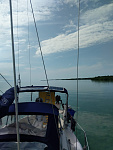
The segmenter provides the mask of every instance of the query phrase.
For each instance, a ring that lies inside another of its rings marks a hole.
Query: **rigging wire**
[[[19,12],[18,5],[18,0],[17,1],[17,44],[18,48],[17,46],[18,56],[18,78],[17,82],[20,88],[21,84],[20,73],[20,66],[19,68],[20,59],[19,61],[20,55],[19,46],[19,42],[18,29],[18,10]]]
[[[78,74],[79,70],[79,46],[80,48],[79,44],[80,46],[79,37],[79,30],[80,16],[80,0],[78,0],[78,49],[77,62],[77,110],[76,115],[77,113],[76,118],[76,137],[78,136],[77,133],[78,135],[77,130],[77,126],[81,127],[79,128],[84,132],[85,142],[85,146],[84,144],[85,148],[84,146],[83,150],[84,148],[89,150],[89,146],[87,138],[86,133],[83,128],[79,125],[78,120],[78,104],[79,106],[78,99],[79,99],[78,96],[78,86],[79,88],[78,80],[79,72]],[[77,150],[77,138],[76,139],[76,150]]]
[[[37,27],[34,13],[32,4],[31,0],[30,1],[30,2],[32,13],[35,26],[36,33],[38,42],[41,55],[43,65],[45,74],[48,87],[48,88],[50,95],[51,103],[52,101],[50,89],[49,86],[50,88],[48,79],[47,75],[47,73],[46,69],[43,55],[40,42],[38,31]],[[52,103],[52,106],[54,117],[56,127],[57,131],[58,136],[59,135],[59,131],[58,130],[56,121],[55,116],[53,105]]]
[[[3,95],[3,92],[4,91],[0,90],[0,91]]]
[[[21,86],[20,73],[20,67],[19,66],[20,62],[20,58],[19,60],[20,56],[19,46],[19,42],[18,29],[18,0],[17,1],[17,44],[18,48],[17,46],[18,51],[17,49],[18,53],[18,82],[17,80],[19,87]]]
[[[10,87],[12,87],[10,84],[0,72],[1,77],[7,82]],[[4,93],[0,90],[2,94]],[[8,120],[8,115],[7,117],[7,122]]]
[[[46,69],[43,55],[40,42],[38,31],[35,18],[32,4],[31,0],[30,0],[31,10],[32,10],[33,18],[35,26],[36,33],[39,46],[40,51],[43,64],[45,74],[48,87],[49,87],[48,76],[47,78],[47,73]]]
[[[80,13],[80,0],[78,0],[78,49],[77,62],[77,105],[76,110],[77,108],[76,113],[76,122],[78,122],[78,78],[79,64],[79,27]],[[78,136],[77,133],[77,123],[76,126],[76,137]],[[77,138],[76,139],[76,150],[77,150]]]
[[[18,45],[17,43],[18,47],[17,50],[18,48],[18,75],[20,71],[19,70],[19,42],[18,29],[18,0],[17,1],[17,41]]]
[[[13,87],[11,85],[4,76],[0,73],[1,77],[7,82],[10,87]]]
[[[78,4],[79,2],[78,6],[79,4],[78,9],[78,48],[77,61],[77,114],[76,112],[77,116],[77,121],[78,119],[78,79],[79,73],[78,75],[79,69],[79,27],[80,13],[80,0],[79,0]]]
[[[30,44],[29,31],[29,17],[28,4],[28,0],[27,1],[27,12],[28,24],[28,44],[29,56],[29,61],[30,73],[30,86],[31,84],[31,59],[30,55],[31,53]]]

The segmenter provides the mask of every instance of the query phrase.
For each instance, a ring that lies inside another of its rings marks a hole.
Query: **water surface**
[[[79,117],[79,123],[83,128],[86,131],[89,143],[90,150],[112,150],[113,148],[113,82],[96,82],[88,80],[82,80],[84,81],[79,81],[79,89],[78,98],[79,102],[78,103],[79,111],[78,115],[79,113],[78,119]],[[69,104],[72,105],[76,110],[76,99],[77,95],[76,90],[76,81],[62,81],[62,85],[64,85],[69,91]]]

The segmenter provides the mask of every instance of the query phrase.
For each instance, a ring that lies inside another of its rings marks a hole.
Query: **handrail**
[[[85,130],[78,124],[80,123],[77,123],[77,124],[84,133],[85,141],[84,150],[89,150],[89,146],[86,134]]]

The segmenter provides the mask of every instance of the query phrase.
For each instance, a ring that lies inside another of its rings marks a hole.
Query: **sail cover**
[[[9,89],[0,97],[0,118],[1,118],[6,115],[7,115],[9,107],[13,102],[14,100],[14,87],[13,87]],[[17,86],[17,90],[18,92],[18,88]]]

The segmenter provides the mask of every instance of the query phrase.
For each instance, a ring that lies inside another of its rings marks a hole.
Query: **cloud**
[[[78,0],[64,0],[64,3],[69,4],[71,4],[71,6],[75,4],[78,5]]]
[[[80,22],[80,48],[84,48],[92,46],[98,44],[106,42],[113,39],[113,22],[111,18],[112,16],[113,4],[107,4],[109,5],[102,6],[98,8],[92,10],[88,10],[86,13],[82,14]],[[41,43],[43,54],[49,54],[59,52],[67,51],[75,49],[77,49],[78,45],[77,40],[77,35],[78,35],[77,31],[72,33],[69,33],[73,30],[67,30],[64,34],[60,34],[57,36],[47,40],[42,41]],[[70,24],[65,26],[64,28],[68,28],[70,29],[74,27],[74,25],[73,21],[70,20]],[[39,54],[39,48],[36,53],[38,56]]]
[[[77,24],[76,26],[73,20],[71,20],[70,19],[69,24],[65,25],[63,28],[63,30],[67,30],[66,33],[67,33],[77,30],[78,26],[77,28]]]
[[[23,26],[24,24],[24,26],[28,24],[28,16],[29,18],[29,22],[32,22],[33,24],[33,19],[32,15],[31,8],[29,1],[27,2],[26,0],[20,1],[22,0],[18,0],[18,4],[17,5],[17,1],[12,1],[12,6],[13,16],[14,26],[16,26],[17,21],[17,17],[18,15],[18,20],[19,26]],[[55,1],[53,0],[44,0],[42,1],[44,2],[35,0],[31,2],[33,3],[32,4],[35,16],[36,21],[43,20],[47,20],[51,18],[52,16],[52,10],[55,9]],[[1,2],[0,7],[1,12],[0,15],[1,25],[7,27],[7,24],[9,28],[10,23],[9,16],[10,18],[9,13],[10,8],[9,6],[9,2],[8,4],[7,0],[3,0],[5,1]]]
[[[32,15],[30,5],[31,4],[28,4],[28,7],[27,7],[27,3],[29,3],[29,2],[30,1],[22,0],[18,0],[18,4],[17,5],[17,1],[13,0],[12,2],[13,20],[14,32],[15,48],[17,45],[17,16],[18,18],[18,28],[19,46],[23,46],[24,46],[25,49],[25,45],[26,40],[28,40],[28,20],[29,18],[29,25],[30,30],[32,30],[31,27],[32,24],[34,28],[34,24]],[[11,37],[10,32],[11,34],[10,23],[10,14],[9,2],[6,0],[2,0],[0,3],[0,34],[0,44],[1,50],[0,48],[0,53],[2,53],[1,49],[2,50],[7,50],[11,49]],[[34,11],[36,21],[43,21],[51,19],[51,18],[53,15],[52,11],[55,9],[55,1],[53,0],[45,0],[41,1],[33,0],[32,3]],[[8,53],[5,53],[5,56],[2,57],[9,56]],[[21,47],[19,48],[23,49]]]
[[[41,42],[41,43],[43,54],[47,54],[59,52],[64,51],[71,49],[74,49],[76,45],[75,46],[76,41],[75,36],[76,33],[73,33],[68,35],[62,34],[61,34],[57,36],[54,38],[49,39]],[[37,50],[36,54],[40,54],[39,48],[38,51]]]
[[[84,48],[88,47],[105,42],[106,42],[113,39],[113,20],[112,22],[113,14],[113,4],[109,4],[93,9],[89,8],[90,10],[85,11],[81,11],[80,20],[80,48]],[[75,18],[70,18],[73,16],[70,16],[69,20],[69,24],[64,24],[64,28],[60,26],[60,30],[62,28],[63,29],[62,33],[55,33],[58,35],[47,40],[43,40],[41,43],[43,54],[47,55],[52,53],[63,52],[72,50],[77,49],[78,45],[77,40],[77,26],[75,23]],[[0,25],[0,38],[0,55],[2,55],[2,59],[9,60],[11,62],[11,53],[9,49],[11,49],[10,27],[9,7],[8,4],[7,0],[4,0],[4,4],[3,2],[1,2],[0,7],[1,12],[0,15],[1,24]],[[27,32],[27,28],[28,22],[26,1],[19,0],[18,18],[19,28],[18,26],[19,34],[20,58],[22,58],[21,53],[23,56],[25,59],[27,46],[26,45],[28,38]],[[46,0],[40,1],[34,0],[33,5],[35,16],[36,21],[41,21],[41,24],[44,20],[46,25],[46,21],[50,19],[59,11],[59,13],[62,6],[58,8],[55,7],[57,2],[53,0]],[[17,29],[16,24],[17,26],[17,5],[16,1],[13,1],[13,9],[14,29],[14,33],[15,39],[16,39]],[[12,70],[12,64],[2,63],[1,62],[0,65],[1,69],[4,73],[8,72],[9,75]],[[32,38],[31,47],[30,47],[34,56],[34,52],[37,47],[37,43],[35,42],[36,38],[33,37],[35,35],[32,34]],[[78,1],[76,0],[75,1],[71,0],[65,0],[64,2],[68,5],[69,3],[73,5],[77,5]],[[28,10],[30,27],[33,22],[31,11],[29,6]],[[58,72],[64,71],[65,73],[69,71],[73,73],[74,68],[69,68],[66,70],[61,70]],[[25,60],[23,58],[20,65],[24,64]],[[88,0],[83,0],[82,3],[88,3]],[[18,42],[15,40],[15,46],[17,47]],[[36,53],[38,55],[40,54],[39,48]],[[83,71],[87,70],[85,66],[84,65]],[[57,11],[53,12],[55,9],[60,9]],[[33,33],[33,27],[32,29],[31,28],[32,32]],[[55,30],[56,32],[59,31],[59,30]],[[94,69],[93,65],[91,67]],[[52,22],[53,24],[56,22]],[[72,75],[70,72],[70,76]],[[54,27],[57,29],[56,26]],[[15,53],[18,54],[18,52]],[[34,67],[33,70],[35,70]],[[63,16],[58,16],[61,17]],[[47,37],[50,35],[46,36]],[[95,66],[98,67],[100,66]],[[27,67],[26,70],[28,69]]]
[[[106,22],[106,21],[111,20],[111,17],[113,17],[113,3],[109,4],[107,4],[94,9],[88,10],[84,13],[81,13],[80,19],[80,23],[89,25],[94,24]]]
[[[108,21],[110,22],[105,22],[102,24],[96,24],[88,26],[87,25],[83,26],[80,27],[80,48],[84,48],[97,44],[103,43],[108,41],[112,39],[113,39],[113,29],[112,31],[113,25],[113,21]],[[78,45],[77,40],[77,32],[73,32],[75,33],[67,34],[61,34],[53,38],[46,40],[42,41],[41,43],[43,54],[49,54],[59,52],[67,51],[75,49],[77,49]],[[39,48],[36,53],[38,56],[40,53]]]
[[[113,28],[112,24],[113,26],[113,21],[108,21],[110,22],[105,22],[102,24],[96,24],[88,26],[84,28],[84,25],[81,30],[80,28],[80,47],[83,48],[91,46],[97,44],[103,43],[108,41],[112,39],[113,39]]]
[[[93,3],[94,6],[95,4],[96,3],[100,0],[80,0],[80,7],[81,5],[85,8],[89,7],[88,6],[88,3]],[[64,0],[62,1],[66,4],[69,4],[72,8],[75,4],[78,8],[79,4],[79,0]]]
[[[28,19],[29,17],[29,21],[30,25],[32,23],[33,25],[33,19],[30,5],[28,2],[28,8],[27,5],[27,1],[25,0],[19,0],[17,5],[17,1],[12,1],[13,20],[13,24],[16,29],[17,25],[17,16],[18,18],[18,25],[21,30],[23,25],[24,27],[28,25]],[[39,0],[37,4],[37,0],[33,0],[35,1],[32,1],[32,3],[34,11],[36,21],[42,21],[50,19],[52,16],[52,12],[54,8],[55,10],[55,4],[54,0],[48,0],[50,1],[45,0],[43,1],[44,2],[40,1]],[[0,27],[0,32],[3,33],[8,34],[9,36],[10,30],[10,12],[9,14],[10,9],[9,4],[7,0],[3,0],[5,1],[1,1],[0,6],[0,22],[1,20]],[[1,34],[0,36],[2,36]]]

